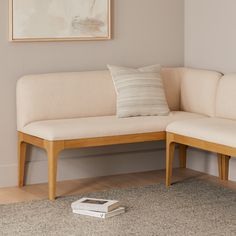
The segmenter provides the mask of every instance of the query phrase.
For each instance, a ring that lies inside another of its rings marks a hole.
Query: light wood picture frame
[[[111,0],[9,0],[9,40],[13,42],[33,42],[66,41],[101,40],[111,40]]]

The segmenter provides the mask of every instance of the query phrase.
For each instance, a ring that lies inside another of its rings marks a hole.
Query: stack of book
[[[120,205],[119,201],[113,200],[100,199],[92,198],[82,198],[77,201],[72,203],[71,205],[73,213],[83,215],[101,218],[106,218],[115,216],[121,214],[125,212],[125,208],[121,206]]]

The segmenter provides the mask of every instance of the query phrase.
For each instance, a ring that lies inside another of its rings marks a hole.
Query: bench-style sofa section
[[[220,178],[223,180],[228,180],[229,164],[229,159],[232,157],[236,157],[236,74],[229,75],[226,75],[217,81],[214,87],[210,86],[204,87],[204,83],[199,83],[203,87],[198,86],[192,93],[199,93],[198,98],[198,103],[205,103],[205,107],[208,111],[209,118],[204,118],[181,121],[174,122],[167,126],[167,141],[166,165],[167,170],[166,175],[166,184],[168,187],[171,183],[172,169],[172,165],[175,143],[187,146],[191,146],[205,150],[218,153]],[[212,102],[206,99],[206,92],[212,93]],[[206,80],[206,84],[211,82]]]
[[[56,193],[57,160],[60,152],[65,149],[130,143],[162,140],[166,140],[166,127],[172,123],[178,121],[182,124],[188,124],[191,120],[200,121],[214,115],[215,92],[222,74],[216,72],[183,68],[163,68],[162,75],[168,104],[172,112],[167,116],[134,117],[126,118],[116,118],[116,95],[111,76],[108,71],[103,71],[33,75],[26,76],[18,80],[17,87],[17,125],[19,141],[18,144],[19,176],[19,187],[24,186],[26,151],[27,143],[47,150],[48,164],[49,199],[55,199]],[[186,167],[186,142],[184,145],[180,145],[180,167]],[[170,164],[173,162],[168,158]],[[219,153],[223,153],[219,149]]]

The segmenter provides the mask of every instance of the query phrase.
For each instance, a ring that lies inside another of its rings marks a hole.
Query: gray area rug
[[[0,206],[0,236],[8,235],[12,236],[23,235],[37,236],[38,235],[53,235],[94,236],[115,236],[138,235],[142,236],[165,235],[175,235],[188,236],[195,235],[200,236],[209,235],[216,236],[221,235],[232,236],[236,236],[236,192],[210,183],[199,180],[189,180],[174,185],[168,189],[162,184],[155,185],[137,188],[119,189],[109,191],[90,194],[85,196],[102,198],[115,199],[121,200],[127,208],[127,212],[122,215],[106,219],[93,218],[76,215],[71,212],[70,204],[82,196],[65,197],[59,198],[56,202],[51,202],[46,200]]]

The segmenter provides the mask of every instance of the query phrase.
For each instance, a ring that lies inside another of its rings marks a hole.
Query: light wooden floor
[[[165,171],[163,170],[149,172],[139,173],[120,175],[94,178],[78,180],[65,181],[57,183],[57,195],[62,196],[68,195],[85,194],[91,192],[106,190],[114,188],[123,188],[137,186],[141,186],[148,185],[156,183],[165,183]],[[47,199],[48,193],[47,184],[37,184],[35,185],[26,186],[20,189],[16,187],[6,188],[0,188],[0,204],[6,204],[25,201],[43,199]],[[173,181],[176,182],[186,179],[193,178],[205,179],[203,180],[213,182],[235,190],[236,190],[236,182],[228,181],[221,181],[216,177],[210,176],[202,173],[187,169],[175,169],[173,173]]]

